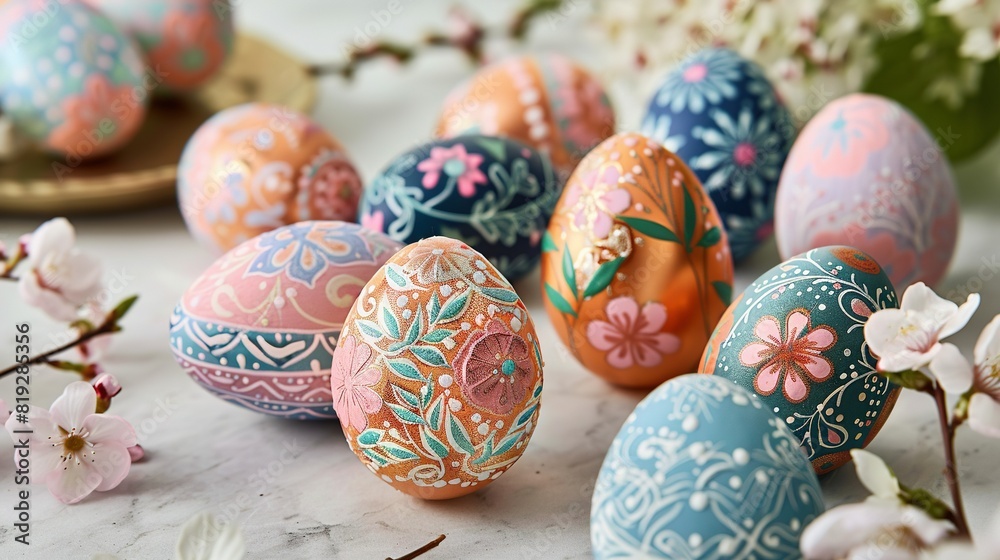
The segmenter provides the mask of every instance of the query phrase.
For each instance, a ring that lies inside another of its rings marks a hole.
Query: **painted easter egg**
[[[601,84],[584,69],[568,58],[556,53],[538,56],[523,56],[507,59],[483,69],[452,91],[447,98],[437,126],[437,136],[448,137],[470,133],[504,136],[524,142],[550,157],[561,178],[565,179],[585,154],[603,140],[613,134],[615,121],[613,110]]]
[[[208,120],[195,132],[183,151],[178,170],[178,199],[181,212],[190,231],[202,243],[219,252],[225,251],[257,235],[287,224],[309,220],[335,220],[354,221],[362,186],[360,177],[339,142],[308,117],[285,107],[260,103],[250,103],[223,110]]]
[[[689,57],[668,74],[648,105],[641,129],[642,133],[660,142],[686,162],[709,193],[724,223],[734,259],[738,261],[747,256],[772,233],[775,196],[781,171],[796,134],[794,122],[760,67],[726,48],[713,48],[700,51]]]
[[[792,430],[819,475],[850,462],[850,449],[866,447],[884,425],[900,390],[875,371],[876,361],[865,340],[863,326],[871,314],[881,309],[898,307],[897,296],[886,273],[872,257],[856,249],[841,245],[814,249],[784,262],[760,276],[729,308],[707,347],[698,371],[728,378],[749,391]]]
[[[731,382],[714,376],[684,375],[663,384],[640,402],[621,428],[605,458],[595,486],[591,510],[591,538],[594,557],[599,560],[616,558],[711,559],[800,558],[799,537],[806,526],[824,511],[823,498],[816,475],[798,448],[798,439],[759,401]]]
[[[351,449],[370,471],[398,490],[425,499],[445,499],[468,494],[496,480],[523,454],[537,422],[542,388],[542,359],[535,329],[523,303],[500,273],[480,254],[461,241],[434,236],[404,247],[371,279],[352,308],[334,354],[332,385],[335,407]]]
[[[710,199],[695,176],[678,157],[653,140],[636,133],[621,133],[605,141],[584,158],[568,181],[543,240],[542,281],[546,307],[554,327],[573,355],[588,369],[615,384],[631,387],[653,387],[671,377],[693,371],[709,336],[731,299],[733,276],[732,261],[722,223]]]
[[[896,102],[875,95],[853,94],[830,103],[808,122],[793,147],[782,175],[777,197],[775,223],[778,246],[784,259],[815,247],[838,244],[853,246],[866,252],[882,265],[897,290],[919,281],[932,285],[942,278],[953,256],[958,230],[958,205],[955,182],[947,158],[923,125],[910,113]]]
[[[221,399],[258,412],[293,419],[335,419],[329,372],[335,345],[351,306],[367,281],[401,246],[383,235],[348,223],[333,221],[313,221],[287,225],[249,240],[219,258],[186,290],[170,319],[171,348],[178,363],[196,383]]]
[[[174,90],[188,90],[203,84],[219,70],[232,50],[233,36],[232,8],[227,0],[84,0],[90,5],[102,11],[138,42],[150,67],[164,87]]]
[[[11,0],[0,7],[0,34],[5,45],[0,51],[0,104],[19,135],[43,149],[65,156],[64,167],[72,169],[88,158],[109,154],[120,148],[134,136],[143,122],[151,93],[139,49],[106,16],[79,2],[39,2],[35,0]]]
[[[478,135],[469,135],[434,141],[411,150],[396,158],[364,191],[360,208],[361,223],[404,243],[411,243],[427,237],[441,235],[462,240],[486,256],[507,279],[515,281],[535,268],[540,258],[540,241],[560,193],[560,184],[547,157],[519,142],[503,138]]]

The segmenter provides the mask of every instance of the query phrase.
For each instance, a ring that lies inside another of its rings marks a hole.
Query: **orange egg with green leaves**
[[[591,371],[617,385],[641,388],[653,387],[672,377],[694,371],[711,333],[731,300],[733,277],[732,257],[719,215],[701,184],[684,162],[657,142],[637,133],[621,133],[604,141],[584,158],[569,179],[543,240],[542,285],[546,308],[558,333],[574,357]]]

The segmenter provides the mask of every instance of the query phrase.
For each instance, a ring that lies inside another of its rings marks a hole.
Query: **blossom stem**
[[[411,560],[415,559],[439,545],[446,537],[443,533],[435,539],[423,546],[407,554],[396,559],[389,557],[385,560]]]
[[[0,280],[4,280],[18,282],[20,278],[7,274],[0,276]]]
[[[944,390],[938,384],[930,391],[936,402],[944,447],[946,464],[945,477],[952,497],[954,512],[954,521],[960,537],[972,538],[967,522],[957,470],[954,445],[956,429],[961,424],[961,419],[950,419]]]
[[[0,371],[0,379],[14,372],[20,367],[30,365],[35,365],[49,362],[51,357],[84,343],[98,336],[119,331],[118,320],[120,317],[114,312],[109,314],[103,323],[95,328],[81,332],[77,338],[52,350],[43,353],[30,358],[25,363],[16,363]]]

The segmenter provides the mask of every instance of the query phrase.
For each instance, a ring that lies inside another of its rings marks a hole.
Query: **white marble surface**
[[[82,246],[100,255],[109,271],[125,280],[118,297],[135,292],[142,295],[106,365],[126,386],[113,409],[136,426],[148,454],[116,491],[95,494],[76,506],[62,506],[41,487],[33,488],[31,547],[12,544],[14,478],[9,460],[0,461],[0,558],[84,558],[103,551],[124,558],[169,558],[181,525],[199,511],[215,511],[244,526],[251,558],[380,558],[400,556],[444,532],[448,539],[425,558],[588,558],[590,489],[611,439],[642,393],[614,389],[583,370],[564,352],[542,308],[536,274],[516,286],[534,316],[546,359],[544,404],[536,432],[522,460],[497,482],[473,495],[443,503],[425,502],[403,495],[371,476],[348,450],[337,423],[301,423],[268,418],[216,400],[194,384],[174,363],[168,347],[167,318],[180,293],[212,259],[188,235],[174,207],[141,213],[76,220]],[[333,77],[324,80],[316,117],[347,145],[368,178],[395,154],[428,137],[444,93],[470,71],[459,55],[438,52],[402,70],[381,62],[365,69],[350,86]],[[961,171],[964,211],[958,256],[941,288],[942,293],[980,286],[985,300],[968,331],[955,340],[969,348],[979,330],[1000,308],[1000,225],[993,216],[1000,210],[996,150]],[[240,27],[262,34],[309,60],[321,61],[340,56],[345,41],[350,41],[391,2],[354,2],[241,0],[238,7]],[[889,461],[908,485],[929,487],[943,497],[939,435],[929,398],[906,394],[871,448]],[[1000,445],[963,430],[959,438],[959,458],[973,530],[982,531],[1000,496],[995,477]],[[51,344],[57,326],[17,301],[12,285],[0,294],[0,363],[13,358],[12,333],[15,322],[30,321],[36,349]],[[571,2],[567,19],[546,19],[532,37],[532,48],[568,50],[597,67],[604,61],[579,45],[585,2]],[[443,19],[448,3],[398,0],[401,11],[381,28],[392,38],[409,39]],[[849,467],[822,481],[829,505],[864,496]],[[32,388],[36,403],[49,405],[69,378],[64,373],[37,369]],[[642,96],[621,84],[614,88],[622,129],[636,124]],[[738,272],[738,291],[778,260],[772,243]],[[0,240],[36,227],[37,220],[0,217]],[[500,22],[517,2],[500,2],[488,19]],[[12,379],[0,380],[0,395],[11,397]],[[0,457],[10,457],[11,443],[0,436]]]

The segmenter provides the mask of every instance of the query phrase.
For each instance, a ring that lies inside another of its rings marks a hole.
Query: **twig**
[[[420,556],[438,546],[446,537],[446,535],[442,534],[435,539],[423,546],[407,554],[396,559],[389,557],[385,560],[412,560]]]
[[[954,445],[956,429],[962,423],[960,418],[949,419],[949,415],[944,392],[940,385],[935,385],[933,389],[927,389],[936,402],[944,447],[946,464],[945,476],[952,498],[954,513],[954,522],[960,536],[971,538],[963,502],[957,470]]]
[[[20,367],[48,362],[51,357],[84,343],[98,336],[117,332],[121,330],[118,323],[136,300],[138,296],[131,296],[120,303],[109,313],[101,324],[95,328],[83,331],[76,339],[51,350],[30,358],[26,362],[13,364],[0,372],[0,379],[14,372]]]

